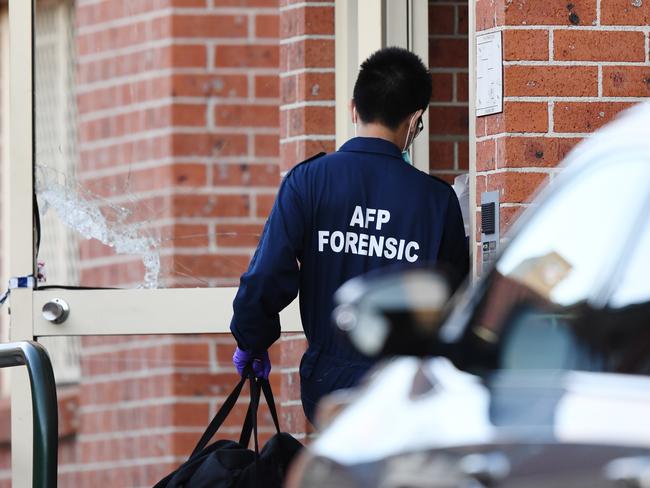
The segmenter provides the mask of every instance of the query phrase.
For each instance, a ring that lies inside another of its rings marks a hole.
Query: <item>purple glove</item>
[[[268,379],[271,369],[271,365],[268,353],[267,351],[260,353],[254,353],[249,351],[245,351],[237,347],[233,356],[233,363],[239,374],[243,376],[246,366],[251,365],[254,375],[259,378]]]

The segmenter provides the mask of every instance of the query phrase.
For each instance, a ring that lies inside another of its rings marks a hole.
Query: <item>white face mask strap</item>
[[[413,141],[411,140],[409,143],[409,139],[413,125],[414,119],[417,125],[417,119],[418,113],[416,112],[412,117],[409,126],[406,138],[404,147],[402,152],[406,152]]]

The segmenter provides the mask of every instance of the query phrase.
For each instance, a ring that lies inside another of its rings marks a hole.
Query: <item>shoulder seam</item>
[[[444,180],[436,176],[426,173],[425,172],[426,175],[435,180],[442,183],[443,184],[450,189],[453,190],[453,186],[451,184]]]
[[[286,173],[285,178],[287,177],[298,167],[313,161],[322,157],[326,155],[328,153],[324,152],[320,152],[298,163],[293,167]]]

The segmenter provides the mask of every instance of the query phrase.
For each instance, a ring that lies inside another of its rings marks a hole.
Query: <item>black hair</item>
[[[353,100],[360,119],[365,123],[379,123],[395,130],[403,120],[410,114],[420,109],[426,110],[430,100],[432,89],[432,77],[420,58],[414,53],[399,47],[387,47],[374,53],[362,63],[353,91]]]

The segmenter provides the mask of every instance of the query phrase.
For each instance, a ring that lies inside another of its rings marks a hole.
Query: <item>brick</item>
[[[278,186],[279,182],[279,166],[276,164],[247,164],[215,163],[213,170],[213,185],[216,187],[230,187],[234,186],[255,187],[269,187],[274,188]]]
[[[334,67],[334,39],[303,39],[288,44],[284,44],[281,53],[280,67],[282,71],[289,71],[304,68],[330,68]]]
[[[170,65],[177,68],[205,67],[207,64],[207,50],[205,45],[173,45],[171,48],[171,60]],[[161,68],[164,66],[160,66],[157,68]]]
[[[335,77],[334,73],[315,73],[310,72],[306,73],[301,73],[298,75],[298,95],[301,100],[309,101],[324,100],[334,100],[335,96]]]
[[[281,38],[287,38],[306,35],[334,35],[334,8],[327,6],[305,6],[287,10],[282,12],[281,17]]]
[[[459,135],[467,134],[469,125],[468,116],[468,109],[464,106],[436,106],[430,108],[430,126],[432,134]]]
[[[171,121],[172,125],[176,126],[197,127],[206,125],[206,115],[207,109],[203,104],[199,105],[195,104],[174,104],[171,108]]]
[[[176,254],[173,259],[174,265],[174,269],[178,269],[191,276],[206,277],[239,278],[242,273],[246,271],[250,260],[250,255],[217,255],[213,254],[199,255],[186,255]]]
[[[463,102],[467,102],[469,97],[469,78],[467,73],[456,73],[456,95],[457,101]]]
[[[259,14],[255,16],[255,36],[258,38],[279,38],[279,24],[280,20],[278,15],[261,15]]]
[[[206,247],[209,243],[209,230],[206,225],[190,224],[175,224],[162,230],[161,235],[161,239],[164,246],[172,246],[176,248],[197,247]]]
[[[259,104],[255,105],[224,105],[217,105],[214,110],[214,118],[216,126],[227,127],[277,127],[279,122],[279,112],[277,104],[267,105],[263,105]]]
[[[173,67],[186,68],[206,66],[206,49],[205,45],[176,44],[171,46],[155,47],[120,55],[116,55],[105,59],[90,60],[79,64],[78,69],[78,81],[79,85],[105,80],[115,81],[116,78],[137,74],[144,72],[165,69]]]
[[[548,182],[548,175],[545,173],[540,173],[530,172],[526,173],[502,172],[487,175],[487,186],[486,191],[500,191],[500,201],[503,203],[515,203],[530,202],[536,192],[540,187]],[[480,199],[480,194],[477,190],[477,199]]]
[[[650,97],[650,66],[603,66],[603,96],[608,97]]]
[[[222,7],[230,6],[235,7],[278,7],[278,0],[219,0],[219,6]]]
[[[455,34],[455,7],[452,5],[439,5],[434,3],[429,5],[428,13],[429,21],[429,35],[442,34]]]
[[[224,396],[230,393],[233,386],[239,382],[240,377],[234,369],[232,372],[222,373],[173,373],[170,378],[171,394],[181,396],[209,396],[213,397],[218,396]]]
[[[480,31],[504,25],[505,23],[505,12],[503,6],[502,0],[476,0],[476,27],[477,31]]]
[[[301,73],[291,76],[283,77],[281,81],[282,104],[290,104],[299,101],[308,101],[331,100],[335,99],[335,92],[334,73]]]
[[[525,167],[552,167],[556,166],[565,158],[568,153],[580,140],[579,138],[524,137],[505,137],[497,141],[497,152],[498,156],[497,165],[499,168],[506,167],[514,168]]]
[[[466,68],[468,61],[468,43],[467,39],[446,38],[429,38],[429,64],[431,68],[452,68],[450,67]]]
[[[456,143],[457,147],[458,161],[458,167],[460,170],[469,171],[469,142],[465,140],[466,141],[460,141]]]
[[[432,73],[432,94],[431,101],[453,101],[453,75],[450,73]]]
[[[279,98],[279,94],[280,78],[276,75],[260,75],[255,77],[255,97],[260,98],[271,98],[275,99]]]
[[[171,366],[178,367],[210,367],[210,362],[209,345],[204,343],[203,344],[195,343],[176,343],[172,345],[173,353]]]
[[[256,247],[262,234],[263,226],[258,224],[218,224],[215,232],[218,247]]]
[[[134,170],[130,173],[122,174],[117,172],[121,170],[116,168],[115,175],[84,182],[84,188],[99,196],[109,197],[124,193],[134,193],[172,187],[198,187],[207,185],[206,168],[204,164],[181,164],[179,165],[167,165],[139,170]]]
[[[450,141],[431,141],[429,145],[429,151],[430,169],[454,169],[455,162],[454,153],[454,142]]]
[[[171,17],[172,21],[171,37],[179,37],[183,38],[194,37],[210,37],[229,38],[246,37],[248,34],[248,20],[246,16],[242,15],[184,15],[176,14]]]
[[[602,2],[601,11],[601,25],[618,25],[641,26],[647,26],[650,22],[650,5],[647,1],[641,2],[635,2],[627,0],[609,0]]]
[[[549,0],[542,2],[538,1],[520,0],[516,0],[509,2],[505,2],[505,21],[507,25],[579,25],[583,26],[595,25],[596,19],[596,0],[574,0],[569,3],[564,0]]]
[[[548,108],[547,103],[507,102],[504,105],[504,110],[506,123],[505,128],[507,132],[546,132],[548,129]]]
[[[142,261],[138,259],[134,259],[136,260],[104,265],[97,265],[90,269],[81,269],[79,281],[81,286],[96,287],[115,287],[134,286],[134,284],[139,284],[143,282],[144,268]]]
[[[477,137],[481,137],[489,135],[494,135],[505,132],[505,117],[504,113],[499,113],[486,116],[478,117],[476,119],[476,131]]]
[[[315,106],[308,106],[287,110],[281,111],[281,129],[284,129],[283,134],[286,137],[308,134],[329,134],[334,132],[335,120],[335,111],[334,107]]]
[[[280,343],[281,361],[280,363],[282,367],[289,368],[294,368],[299,366],[302,357],[307,347],[307,342],[303,333],[299,333],[295,334],[289,334],[285,335]]]
[[[560,67],[532,66],[506,66],[504,71],[505,89],[505,96],[551,96],[555,97],[568,96],[598,96],[598,72],[597,67],[564,66]]]
[[[295,433],[304,432],[308,422],[305,417],[301,405],[291,405],[289,406],[283,406],[280,421],[284,429],[285,429],[290,433]]]
[[[500,234],[502,237],[507,235],[507,234],[510,229],[521,215],[523,211],[526,207],[523,206],[519,207],[505,207],[501,206],[500,209],[499,221],[500,223]]]
[[[258,134],[254,136],[254,152],[255,156],[264,157],[272,157],[274,158],[279,156],[280,139],[278,135]]]
[[[246,195],[202,195],[178,194],[171,197],[175,217],[235,217],[247,216],[249,211],[249,197]]]
[[[262,218],[267,218],[269,215],[275,201],[275,194],[259,194],[255,196],[256,204],[256,216]]]
[[[457,27],[456,34],[468,34],[468,8],[466,4],[456,6]]]
[[[158,99],[163,99],[170,96],[173,92],[168,77],[157,77],[155,78],[129,83],[115,83],[114,85],[104,88],[99,88],[77,94],[77,107],[80,114],[111,108],[122,105],[140,103]]]
[[[583,133],[593,132],[611,120],[621,111],[631,106],[631,103],[606,102],[581,102],[561,103],[559,102],[555,104],[554,117],[554,128],[556,132],[574,132]]]
[[[248,79],[246,75],[239,75],[235,74],[231,75],[185,74],[173,74],[171,81],[170,95],[181,97],[204,97],[211,96],[228,98],[229,97],[237,97],[242,98],[248,96]]]
[[[246,67],[269,68],[277,68],[279,60],[279,46],[275,45],[262,45],[256,44],[254,45],[218,45],[215,50],[215,56],[214,61],[216,67]]]
[[[228,134],[224,133],[214,134],[205,133],[201,134],[187,134],[178,132],[171,135],[171,151],[176,156],[239,156],[248,154],[248,140],[246,136],[241,134]]]
[[[554,59],[559,60],[590,61],[645,61],[645,36],[644,32],[591,31],[557,30],[554,35]]]
[[[94,239],[92,240],[84,240],[79,242],[79,256],[82,261],[97,258],[102,258],[115,255],[114,249]],[[47,268],[48,263],[46,263],[46,272]]]
[[[169,178],[173,186],[178,187],[194,187],[205,186],[207,183],[207,173],[205,165],[201,164],[178,164],[169,167]]]
[[[508,61],[523,60],[549,60],[549,32],[546,30],[518,30],[507,30],[503,32],[503,52],[504,60]],[[556,31],[556,35],[561,32],[563,31]]]
[[[169,37],[170,33],[171,17],[160,17],[149,20],[116,26],[107,27],[98,31],[87,34],[80,34],[75,38],[79,56],[85,56],[102,53],[107,51],[136,46],[141,45]]]
[[[294,164],[298,163],[321,152],[329,153],[334,152],[336,148],[334,140],[319,140],[307,139],[300,145],[300,149],[298,153],[298,160],[295,161]],[[290,164],[285,169],[289,169],[294,165]],[[334,132],[332,128],[331,135]]]
[[[140,14],[146,14],[157,8],[178,7],[195,7],[199,8],[206,7],[206,0],[164,0],[156,2],[156,6],[150,1],[117,1],[86,4],[77,4],[76,7],[75,17],[78,25],[87,26],[96,26],[100,24],[123,18],[130,17]]]
[[[487,139],[489,140],[479,141],[476,144],[476,167],[477,171],[487,171],[496,169],[496,143],[495,139]]]

